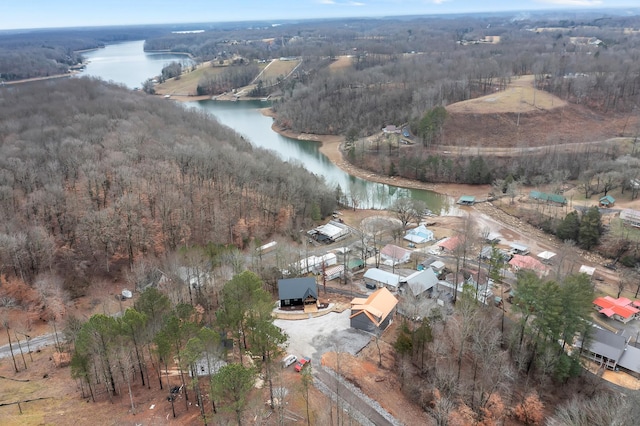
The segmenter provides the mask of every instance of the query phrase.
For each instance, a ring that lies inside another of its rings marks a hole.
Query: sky
[[[241,21],[330,18],[347,17],[375,17],[386,16],[533,10],[615,8],[640,8],[640,0],[170,0],[18,0],[5,2],[0,8],[0,30],[35,28],[118,25],[155,24],[203,22],[228,22]]]

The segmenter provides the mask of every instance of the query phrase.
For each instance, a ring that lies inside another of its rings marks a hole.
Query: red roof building
[[[509,261],[509,265],[515,270],[525,269],[532,270],[536,272],[540,275],[545,275],[548,271],[546,266],[536,259],[532,257],[515,254],[511,260]]]
[[[593,302],[594,306],[598,312],[623,323],[626,323],[637,318],[640,311],[639,306],[640,302],[631,300],[623,297],[616,299],[608,296],[596,298]]]
[[[436,245],[443,250],[445,250],[450,252],[454,252],[456,249],[463,241],[460,237],[461,236],[453,236],[441,241]]]

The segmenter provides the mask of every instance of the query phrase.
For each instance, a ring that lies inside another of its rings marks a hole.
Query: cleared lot
[[[351,329],[349,320],[350,310],[346,310],[341,313],[333,312],[320,317],[302,320],[286,320],[278,319],[273,322],[289,335],[289,344],[287,352],[298,356],[307,356],[312,358],[313,362],[319,362],[320,358],[325,352],[334,351],[346,352],[356,355],[369,341],[372,336],[359,330]]]

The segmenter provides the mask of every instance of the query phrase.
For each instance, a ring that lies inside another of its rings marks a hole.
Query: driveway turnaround
[[[340,313],[333,312],[319,317],[301,320],[288,320],[278,319],[273,322],[289,336],[287,352],[300,357],[305,356],[309,357],[315,362],[319,363],[322,354],[332,351],[347,352],[355,355],[370,341],[371,335],[359,330],[351,329],[349,320],[350,310],[348,309]]]

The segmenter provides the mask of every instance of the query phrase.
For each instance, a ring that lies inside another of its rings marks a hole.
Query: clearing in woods
[[[447,111],[451,113],[464,113],[479,114],[531,112],[531,111],[548,110],[566,106],[566,102],[556,96],[544,91],[540,90],[534,88],[534,75],[527,75],[515,78],[508,86],[506,90],[500,91],[477,98],[459,102],[447,106]]]

